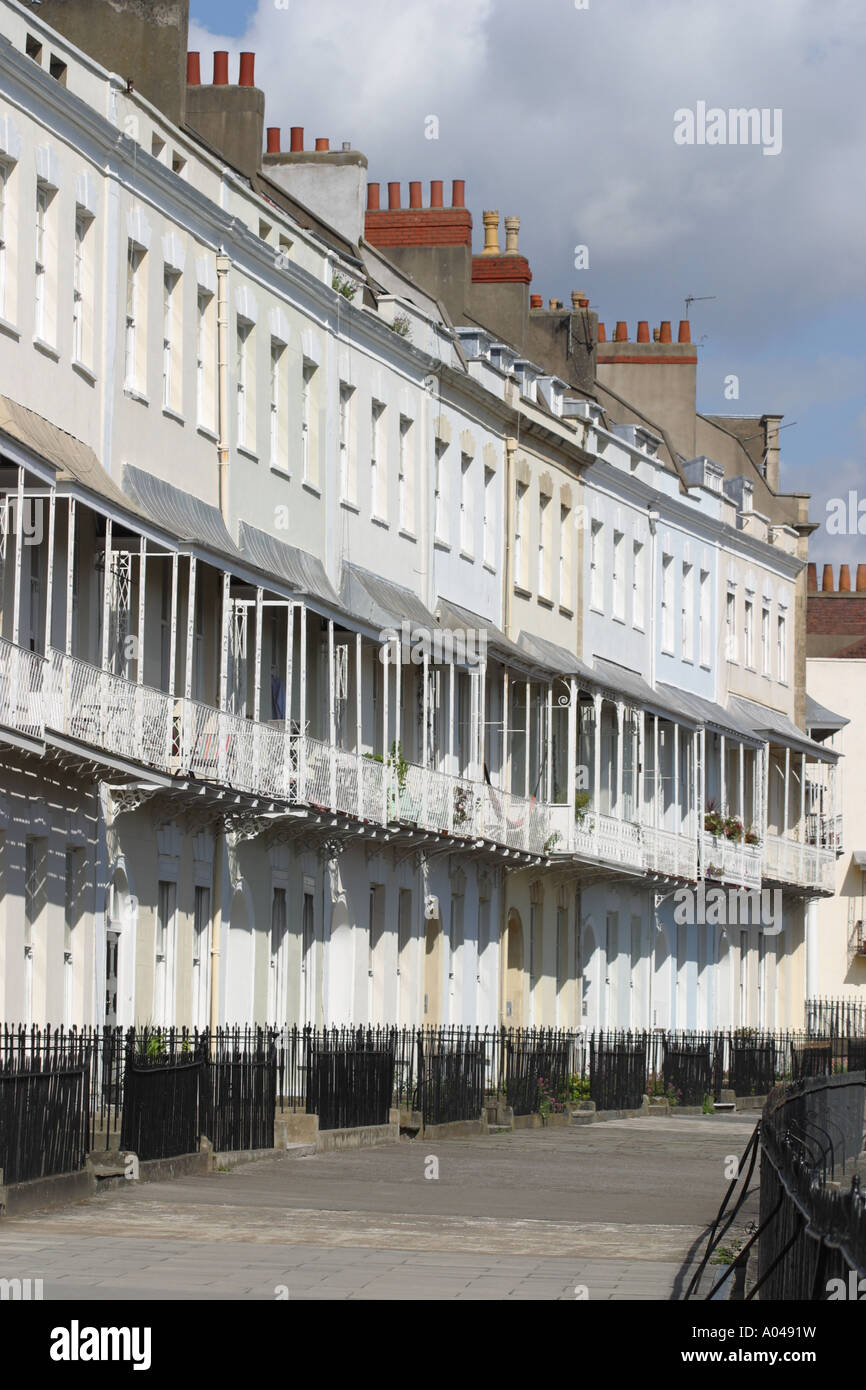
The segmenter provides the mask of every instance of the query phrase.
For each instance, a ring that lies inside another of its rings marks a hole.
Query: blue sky
[[[257,52],[257,82],[267,93],[267,125],[306,127],[308,146],[317,135],[350,142],[368,155],[371,181],[430,179],[464,178],[479,244],[483,208],[522,216],[520,247],[533,266],[533,291],[568,302],[571,289],[583,288],[610,330],[617,320],[678,321],[686,294],[717,296],[691,308],[693,338],[700,344],[698,405],[709,413],[784,413],[782,480],[785,490],[812,492],[812,520],[824,522],[827,500],[866,486],[866,104],[859,100],[866,54],[863,0],[652,0],[591,0],[579,10],[573,0],[472,0],[254,0],[193,2],[190,47],[201,49],[204,73],[214,48]],[[774,157],[753,146],[679,146],[674,142],[675,112],[700,103],[721,108],[752,107],[782,112],[782,148]],[[866,562],[866,536],[830,537],[822,527],[811,543],[817,563]],[[740,379],[739,401],[725,400],[724,381],[732,373]],[[574,247],[590,246],[590,268],[574,270]],[[430,114],[439,117],[438,139],[425,136]]]

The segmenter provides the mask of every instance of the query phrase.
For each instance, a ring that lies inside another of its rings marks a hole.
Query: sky
[[[278,0],[192,0],[189,47],[200,50],[205,81],[213,49],[256,52],[256,84],[266,91],[266,125],[305,127],[308,148],[319,135],[365,152],[372,181],[411,180],[464,178],[480,251],[484,208],[521,216],[520,250],[531,260],[534,292],[568,302],[572,289],[583,288],[609,331],[623,318],[634,338],[638,319],[679,321],[688,295],[697,297],[690,310],[693,340],[699,343],[698,408],[712,414],[782,413],[782,487],[812,494],[811,517],[820,524],[809,553],[820,564],[866,562],[866,518],[850,517],[850,534],[831,534],[826,526],[830,498],[866,497],[866,109],[860,95],[866,59],[866,5],[857,0],[562,0]],[[678,111],[697,113],[699,102],[708,110],[748,107],[768,112],[764,144],[677,143]],[[575,247],[588,247],[589,266],[575,270]],[[738,378],[738,399],[725,398],[726,380]]]

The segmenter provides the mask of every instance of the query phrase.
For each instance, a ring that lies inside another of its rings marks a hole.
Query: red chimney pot
[[[431,200],[430,204],[431,208],[443,208],[443,180],[436,180],[431,182],[430,188],[431,192]]]
[[[834,592],[834,578],[833,567],[830,563],[823,566],[822,581],[822,592]]]
[[[367,207],[369,211],[380,211],[380,183],[368,183],[367,189],[368,197]]]
[[[672,343],[671,321],[662,321],[660,326],[659,337],[659,341],[663,343]]]
[[[279,154],[281,150],[281,132],[279,127],[269,127],[267,130],[267,152]]]
[[[239,70],[239,78],[238,85],[244,87],[252,87],[256,84],[254,78],[255,56],[254,52],[242,52],[240,55]]]
[[[329,138],[317,138],[315,142],[315,148],[316,152],[329,152],[330,148]]]
[[[398,182],[389,182],[388,186],[389,206],[389,210],[400,210],[401,206],[401,184]]]
[[[650,343],[650,337],[648,321],[638,321],[637,338],[637,343]]]
[[[290,133],[290,151],[293,153],[304,151],[304,127],[292,127]]]
[[[465,180],[454,180],[452,191],[452,206],[461,208],[465,207]]]
[[[618,321],[615,328],[614,341],[621,342],[628,342],[628,331],[626,321]]]
[[[691,343],[690,328],[690,324],[688,320],[680,321],[679,327],[678,342],[687,344]]]
[[[187,55],[187,85],[201,85],[200,53],[196,51],[190,51]]]
[[[215,51],[213,57],[213,85],[228,85],[229,79],[228,59],[229,59],[228,51]]]
[[[530,297],[530,308],[537,309],[543,308],[543,296],[536,294],[532,294]]]
[[[866,592],[866,564],[862,563],[857,565],[856,580],[856,592]]]
[[[807,569],[807,592],[817,592],[817,564],[809,562]]]
[[[851,592],[851,586],[850,569],[848,564],[840,564],[839,583],[839,592]]]
[[[420,181],[412,181],[409,185],[409,195],[410,193],[409,207],[413,209],[419,209],[423,207],[422,189],[422,185]]]
[[[604,322],[599,321],[597,329],[598,337],[597,339],[598,343],[606,343],[606,330]]]

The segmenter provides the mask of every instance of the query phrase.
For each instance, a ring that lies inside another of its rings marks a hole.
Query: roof
[[[243,558],[226,527],[219,509],[147,472],[128,464],[123,469],[123,489],[129,494],[147,516],[182,540],[199,543],[233,558]]]
[[[571,675],[578,676],[589,682],[595,681],[595,677],[591,669],[565,648],[538,636],[522,631],[518,638],[518,644],[538,662],[562,675]]]
[[[658,711],[663,715],[696,724],[702,722],[681,700],[678,692],[655,690],[636,672],[605,659],[594,656],[592,679],[614,692],[628,697]]]
[[[660,682],[659,689],[667,693],[693,712],[693,717],[705,725],[733,735],[738,739],[744,738],[756,743],[763,741],[757,737],[753,726],[729,709],[695,694]]]
[[[837,762],[839,755],[813,740],[784,714],[738,696],[731,696],[731,705],[742,718],[757,732],[767,739],[775,739],[824,761]]]
[[[339,598],[325,571],[323,564],[317,557],[263,532],[242,520],[239,527],[239,548],[257,568],[286,581],[297,594],[320,599],[336,608],[340,606]]]
[[[419,625],[432,633],[438,625],[435,618],[415,593],[360,567],[345,562],[343,569],[340,597],[341,606],[357,620],[380,631],[400,626],[403,621]]]
[[[538,662],[529,655],[525,649],[510,639],[490,620],[449,600],[439,597],[436,610],[439,622],[442,626],[454,630],[466,629],[485,633],[488,651],[511,662],[515,662],[525,668],[537,666]]]
[[[806,720],[807,728],[818,728],[830,730],[839,730],[851,722],[848,718],[834,713],[806,694]]]

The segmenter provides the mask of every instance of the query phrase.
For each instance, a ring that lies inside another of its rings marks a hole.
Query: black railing
[[[320,1131],[388,1124],[394,1089],[395,1055],[392,1033],[360,1028],[356,1030],[336,1030],[313,1034],[309,1040],[307,1066],[306,1111],[318,1116]]]
[[[0,1169],[5,1184],[13,1184],[80,1170],[84,1165],[89,1146],[90,1128],[90,1058],[84,1056],[77,1062],[70,1058],[41,1058],[39,1065],[30,1064],[13,1069],[11,1065],[0,1067]]]
[[[590,1041],[590,1098],[599,1110],[636,1109],[640,1107],[647,1088],[648,1039],[646,1034],[626,1034],[593,1035]]]
[[[673,1038],[664,1040],[662,1070],[663,1095],[674,1097],[677,1104],[688,1106],[701,1106],[707,1096],[713,1096],[718,1070],[717,1060],[718,1042],[710,1035],[699,1035],[692,1039]]]
[[[432,1034],[418,1036],[418,1089],[423,1126],[480,1119],[485,1101],[486,1056],[484,1048],[473,1035],[459,1036],[453,1040]]]
[[[866,1038],[866,1001],[855,998],[822,998],[807,1000],[805,1008],[805,1027],[809,1034],[830,1037],[855,1037]]]

